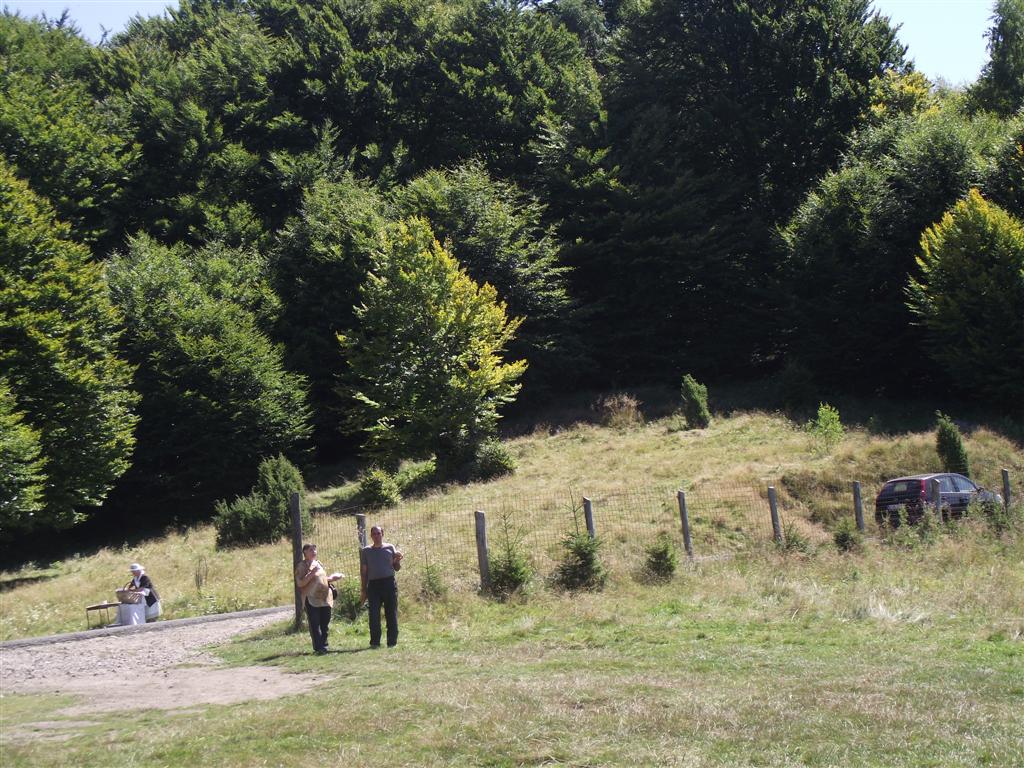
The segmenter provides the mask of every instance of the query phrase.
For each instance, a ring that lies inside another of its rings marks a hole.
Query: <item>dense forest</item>
[[[960,88],[930,82],[909,64],[897,30],[865,0],[184,0],[162,18],[141,19],[97,46],[84,40],[71,21],[0,15],[0,538],[10,543],[83,524],[209,519],[218,503],[251,489],[261,460],[284,455],[301,467],[361,454],[382,467],[433,456],[442,475],[458,476],[493,439],[503,408],[522,407],[567,390],[777,375],[810,388],[901,396],[947,392],[1019,411],[1024,387],[1024,0],[997,0],[988,39],[990,59],[976,83]]]

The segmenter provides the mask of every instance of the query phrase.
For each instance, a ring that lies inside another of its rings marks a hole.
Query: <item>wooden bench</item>
[[[94,611],[104,611],[103,621],[94,628],[100,628],[110,623],[109,618],[109,608],[115,608],[115,619],[117,615],[116,609],[120,606],[118,602],[105,602],[98,604],[90,605],[85,608],[87,624],[87,629],[92,629],[90,614]]]

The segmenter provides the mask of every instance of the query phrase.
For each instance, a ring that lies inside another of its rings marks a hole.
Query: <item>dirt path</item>
[[[60,693],[81,697],[78,703],[53,714],[64,717],[142,708],[185,709],[206,705],[271,699],[308,689],[309,684],[328,679],[324,676],[288,673],[272,667],[223,668],[205,648],[289,617],[290,609],[279,612],[163,628],[158,631],[99,636],[94,638],[57,641],[40,646],[0,648],[0,695],[15,693]],[[33,724],[41,733],[61,722]]]

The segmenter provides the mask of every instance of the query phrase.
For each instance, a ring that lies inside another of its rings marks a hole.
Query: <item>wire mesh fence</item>
[[[480,579],[477,548],[476,511],[485,512],[487,544],[492,557],[514,548],[527,554],[537,574],[551,574],[562,558],[564,537],[571,533],[583,533],[588,531],[588,512],[596,535],[602,540],[601,558],[611,570],[636,571],[644,565],[646,549],[658,534],[668,535],[682,552],[684,543],[680,498],[677,489],[666,487],[646,487],[621,491],[539,496],[511,495],[456,507],[439,498],[412,499],[393,507],[352,507],[313,516],[313,530],[305,533],[305,538],[317,542],[321,561],[354,577],[358,573],[359,525],[361,515],[366,529],[377,524],[385,529],[385,539],[404,552],[403,579],[418,579],[427,565],[439,568],[450,587],[477,587]],[[694,558],[719,557],[771,542],[774,532],[768,497],[768,484],[718,483],[698,484],[684,493]]]
[[[313,514],[313,529],[304,532],[304,539],[318,543],[320,558],[328,567],[358,579],[360,520],[367,530],[375,524],[385,528],[385,538],[405,553],[402,582],[414,588],[428,567],[434,567],[449,588],[475,590],[480,584],[476,520],[477,510],[485,514],[488,551],[493,559],[513,547],[527,555],[539,576],[551,575],[563,558],[565,536],[588,531],[588,517],[602,543],[601,559],[613,571],[636,574],[646,562],[646,550],[660,533],[670,538],[680,553],[686,550],[682,512],[685,505],[690,537],[689,551],[695,560],[714,559],[754,550],[774,541],[802,540],[818,546],[831,539],[831,531],[843,516],[855,520],[856,498],[853,481],[810,491],[795,478],[784,477],[778,485],[774,481],[744,482],[707,481],[690,484],[682,495],[675,487],[651,486],[612,491],[569,492],[547,495],[503,495],[458,502],[435,496],[407,500],[393,507],[350,507]],[[1015,506],[1024,501],[1024,482],[1019,474],[1005,479],[995,474],[978,478],[984,486],[1005,495],[1007,489]],[[861,491],[861,517],[866,535],[879,535],[874,513],[875,486],[865,486]],[[769,496],[776,499],[774,520]]]

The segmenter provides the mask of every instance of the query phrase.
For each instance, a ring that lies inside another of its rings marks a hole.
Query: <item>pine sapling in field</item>
[[[936,441],[936,448],[944,471],[958,473],[969,477],[969,464],[967,454],[963,444],[960,432],[955,423],[946,415],[937,410]]]
[[[672,578],[678,568],[678,557],[676,547],[670,535],[662,530],[646,548],[646,557],[645,568],[650,577],[655,580],[666,581]]]
[[[502,599],[506,599],[517,593],[521,593],[533,578],[533,568],[522,546],[523,532],[514,526],[510,514],[507,510],[501,514],[499,530],[499,546],[490,563],[491,589],[494,595]]]
[[[707,387],[697,382],[689,373],[682,378],[681,395],[684,415],[690,428],[705,428],[710,425],[711,417],[707,400]]]

